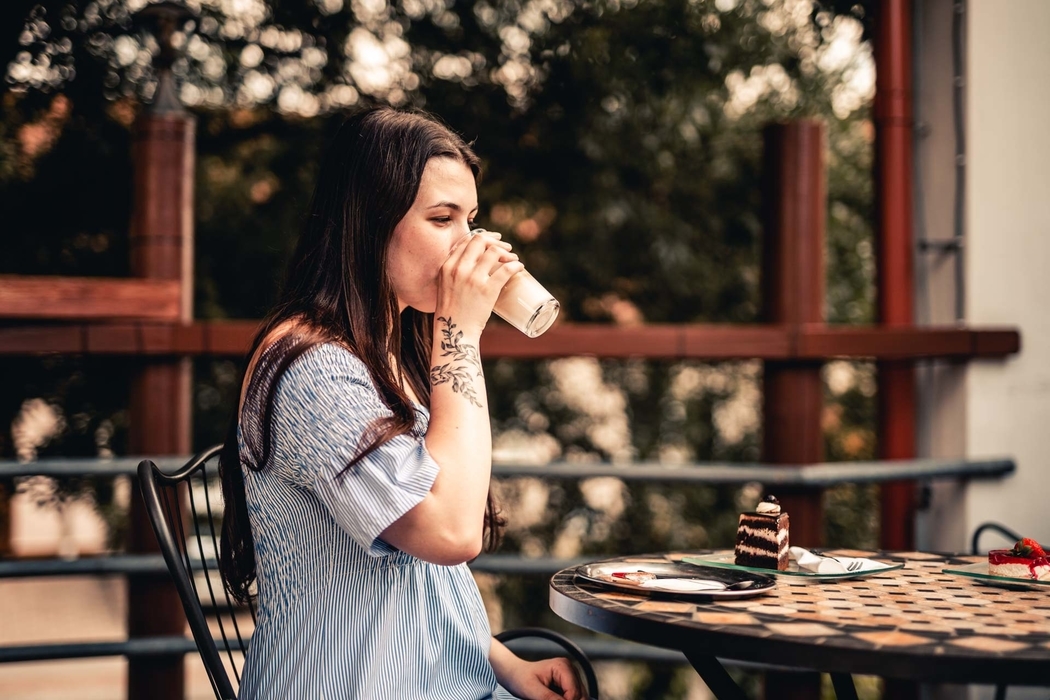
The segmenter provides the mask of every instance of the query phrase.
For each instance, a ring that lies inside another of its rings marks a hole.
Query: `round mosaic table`
[[[970,578],[941,573],[947,565],[963,565],[985,560],[981,557],[912,552],[876,552],[837,549],[831,553],[906,562],[904,568],[863,578],[819,582],[795,577],[777,577],[777,586],[770,594],[744,599],[694,599],[652,598],[600,587],[575,578],[572,568],[556,573],[550,583],[550,606],[557,615],[581,627],[625,639],[682,651],[719,698],[735,696],[724,681],[732,682],[715,657],[836,673],[837,690],[843,674],[864,674],[922,681],[1050,685],[1050,586],[1020,590],[986,586]],[[626,557],[619,561],[634,563],[675,562],[702,552],[677,553]]]

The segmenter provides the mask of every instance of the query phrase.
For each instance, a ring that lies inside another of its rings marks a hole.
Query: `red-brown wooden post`
[[[185,323],[192,321],[192,203],[195,133],[195,120],[179,106],[170,69],[174,54],[169,41],[172,32],[185,17],[185,11],[171,6],[155,5],[144,11],[155,26],[161,50],[157,61],[158,87],[154,102],[135,124],[133,146],[134,192],[130,236],[132,274],[140,277],[179,281],[182,286],[181,320]],[[189,454],[191,447],[190,425],[192,368],[190,358],[145,360],[135,366],[130,401],[131,424],[129,438],[130,453],[138,455]],[[128,577],[128,637],[185,634],[186,623],[179,598],[167,575]],[[131,658],[128,667],[128,700],[181,700],[184,696],[184,659],[182,655]],[[156,552],[158,547],[136,484],[132,491],[128,550],[134,552]]]
[[[801,121],[767,126],[765,132],[764,185],[763,302],[765,321],[795,327],[824,321],[825,272],[824,257],[826,194],[824,167],[824,128],[819,122]],[[763,460],[770,463],[791,464],[817,463],[823,459],[823,439],[821,424],[823,389],[820,360],[806,361],[766,361],[764,368]],[[775,493],[790,516],[791,542],[809,547],[822,545],[824,537],[822,495],[819,490],[778,488]],[[767,697],[814,700],[820,697],[820,675],[813,673],[795,674],[767,673]]]
[[[879,322],[886,326],[912,326],[914,318],[912,218],[913,118],[912,104],[911,5],[910,0],[882,0],[878,7],[875,47],[877,82],[874,111],[876,129],[877,271]],[[916,391],[914,365],[910,362],[878,362],[879,452],[882,459],[912,459],[916,452]],[[882,486],[881,545],[889,549],[911,549],[914,545],[914,484],[910,482],[891,482]]]
[[[914,323],[913,234],[913,154],[912,3],[908,0],[880,0],[875,18],[876,30],[874,47],[877,76],[874,110],[875,130],[877,299],[879,322],[885,326],[910,326]],[[908,459],[916,456],[916,382],[914,365],[907,361],[881,361],[877,363],[878,451],[881,459]],[[881,486],[881,546],[886,549],[906,550],[914,548],[915,486],[911,481],[888,482]],[[915,683],[886,680],[884,696],[906,700],[919,697],[918,687]]]

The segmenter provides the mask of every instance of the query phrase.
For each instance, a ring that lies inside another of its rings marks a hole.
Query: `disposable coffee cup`
[[[559,315],[560,303],[526,270],[522,270],[511,277],[503,288],[494,306],[494,313],[530,338],[537,337],[549,329]],[[471,230],[470,235],[489,233],[484,228]]]

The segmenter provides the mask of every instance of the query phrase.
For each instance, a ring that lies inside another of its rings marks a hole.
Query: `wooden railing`
[[[846,358],[907,360],[940,359],[962,360],[1003,358],[1020,350],[1020,333],[1015,329],[938,327],[827,326],[823,324],[783,325],[654,324],[630,327],[593,324],[560,324],[538,338],[526,340],[520,333],[494,320],[481,339],[481,350],[484,358],[539,359],[585,355],[603,358],[689,359],[714,361],[748,359],[773,360],[820,360]],[[48,326],[38,325],[0,326],[0,356],[50,353],[149,356],[188,356],[243,357],[259,322],[239,319],[235,321],[199,321],[189,324],[163,324],[143,322],[75,323]]]

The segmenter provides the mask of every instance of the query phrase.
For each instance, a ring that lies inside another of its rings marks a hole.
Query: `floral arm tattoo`
[[[438,321],[443,324],[441,346],[441,356],[452,358],[448,363],[432,367],[430,371],[430,381],[433,386],[451,382],[454,393],[462,393],[467,400],[479,407],[483,407],[477,397],[473,380],[473,376],[481,376],[483,372],[477,347],[462,342],[463,331],[455,331],[456,327],[451,318],[438,317]]]

